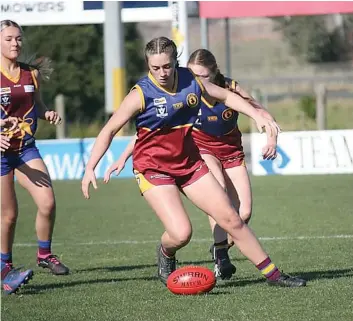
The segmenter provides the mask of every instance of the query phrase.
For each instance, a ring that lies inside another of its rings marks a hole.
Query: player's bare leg
[[[158,276],[163,283],[166,284],[167,278],[176,268],[176,261],[175,257],[176,251],[189,243],[192,233],[192,227],[188,216],[184,208],[180,195],[179,189],[174,185],[166,185],[162,186],[156,186],[144,193],[144,197],[161,221],[165,229],[161,239],[161,244],[157,247],[158,269]]]

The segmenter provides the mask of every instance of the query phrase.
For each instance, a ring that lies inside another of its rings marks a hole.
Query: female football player
[[[36,220],[36,229],[38,240],[37,263],[40,267],[47,268],[54,274],[67,274],[69,270],[51,251],[51,245],[55,216],[55,199],[51,181],[46,167],[35,144],[34,135],[36,131],[38,118],[46,120],[55,125],[61,122],[60,116],[54,111],[49,111],[42,101],[40,93],[40,73],[41,67],[37,68],[31,65],[19,62],[18,58],[21,52],[23,32],[18,24],[10,20],[1,20],[1,120],[10,117],[18,118],[18,129],[9,130],[3,129],[1,136],[6,135],[8,144],[6,150],[2,151],[1,160],[1,188],[2,192],[1,203],[1,278],[4,291],[9,294],[17,291],[20,286],[32,278],[33,270],[22,272],[13,268],[12,259],[12,253],[18,210],[14,184],[15,174],[19,184],[29,192],[38,208]]]
[[[192,129],[200,107],[201,95],[222,102],[227,106],[254,119],[260,132],[264,129],[274,136],[278,129],[276,123],[263,117],[258,111],[238,95],[204,80],[198,79],[188,69],[177,67],[177,48],[174,42],[164,36],[152,40],[146,45],[145,56],[149,69],[149,74],[141,79],[126,97],[118,109],[100,132],[93,147],[82,181],[82,191],[85,198],[89,199],[89,186],[97,187],[94,169],[108,148],[114,136],[130,118],[136,117],[137,138],[133,153],[133,165],[136,178],[143,196],[159,218],[165,228],[158,251],[158,274],[161,281],[165,284],[168,277],[176,268],[175,253],[189,242],[192,232],[191,224],[180,197],[179,188],[198,207],[213,218],[231,237],[238,248],[267,278],[269,284],[283,286],[303,286],[307,283],[302,279],[291,277],[280,272],[263,249],[254,234],[239,216],[224,190],[207,168],[192,137]]]

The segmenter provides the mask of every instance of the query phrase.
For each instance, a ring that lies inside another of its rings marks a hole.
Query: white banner
[[[78,24],[100,24],[104,22],[105,15],[103,9],[93,10],[85,10],[83,1],[72,0],[70,1],[0,1],[1,20],[8,19],[15,21],[21,26],[42,25],[55,25]],[[122,22],[128,22],[159,21],[170,21],[172,18],[170,7],[159,7],[133,8],[126,8],[122,9]]]
[[[286,175],[326,174],[353,173],[353,130],[328,130],[325,131],[284,132],[279,135],[278,142],[278,157],[273,161],[263,160],[261,156],[262,147],[266,144],[266,135],[257,133],[251,134],[252,172],[255,175],[271,175],[275,174]]]

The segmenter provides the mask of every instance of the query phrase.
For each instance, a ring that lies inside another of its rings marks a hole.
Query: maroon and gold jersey
[[[174,87],[170,92],[161,87],[151,74],[141,79],[133,89],[138,90],[141,96],[143,104],[142,108],[136,119],[137,140],[133,152],[133,163],[134,169],[141,173],[152,170],[177,176],[182,175],[186,175],[194,171],[199,167],[201,158],[197,147],[192,138],[192,127],[197,118],[203,86],[199,81],[187,68],[176,68]]]
[[[202,97],[200,110],[194,126],[192,135],[201,153],[207,151],[215,155],[218,159],[222,160],[244,156],[241,137],[241,132],[239,131],[237,122],[239,113],[221,103],[210,104],[204,97]],[[235,89],[236,81],[226,78],[226,82],[229,87]]]
[[[1,70],[1,119],[4,119],[10,116],[18,118],[20,131],[15,133],[7,131],[3,132],[5,134],[11,136],[9,151],[16,151],[21,150],[26,141],[32,140],[37,128],[37,114],[34,99],[34,95],[37,88],[37,83],[33,68],[25,64],[20,63],[20,72],[17,78],[12,78],[3,70]]]

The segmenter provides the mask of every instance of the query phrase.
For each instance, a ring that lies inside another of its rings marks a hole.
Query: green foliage
[[[352,25],[352,18],[349,16],[343,18],[344,21],[342,29],[336,28],[330,31],[327,27],[327,17],[322,15],[318,16],[301,16],[274,18],[274,20],[278,22],[278,30],[282,31],[285,38],[288,42],[293,53],[297,56],[302,58],[308,62],[314,63],[321,62],[334,62],[349,59],[349,54],[351,50],[349,39],[349,35]]]
[[[304,112],[304,113],[309,119],[314,120],[316,119],[316,98],[313,96],[302,96],[299,102],[299,106],[300,110]]]
[[[24,32],[26,41],[25,45],[29,52],[34,52],[39,56],[46,56],[52,59],[54,70],[50,82],[42,84],[43,97],[48,107],[53,108],[54,97],[60,93],[64,94],[66,106],[66,117],[69,122],[77,121],[82,124],[91,122],[93,120],[104,120],[104,60],[103,25],[77,25],[75,26],[51,26],[25,27]],[[135,24],[125,24],[125,48],[128,89],[139,78],[144,68],[144,62],[142,54],[141,40]]]

